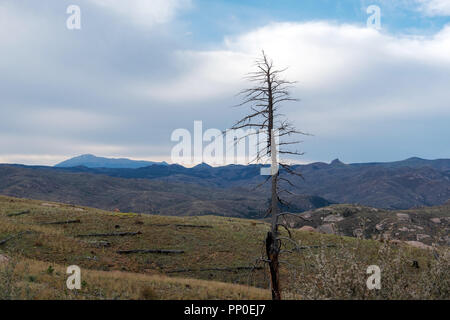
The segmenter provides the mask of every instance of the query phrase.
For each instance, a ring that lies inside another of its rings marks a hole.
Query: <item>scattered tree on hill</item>
[[[284,241],[296,244],[288,237],[283,237],[279,231],[280,227],[286,229],[290,236],[289,227],[282,218],[290,213],[280,212],[280,206],[286,204],[281,198],[281,194],[290,193],[287,188],[282,187],[286,185],[294,186],[288,179],[289,174],[300,175],[289,164],[278,159],[278,155],[302,155],[302,153],[289,148],[302,141],[290,140],[293,136],[306,134],[297,130],[280,112],[281,105],[286,102],[299,101],[291,97],[289,90],[295,82],[286,81],[281,76],[286,69],[276,69],[263,50],[261,59],[256,60],[256,71],[249,73],[247,79],[255,85],[251,88],[240,91],[243,101],[239,106],[250,106],[251,113],[237,122],[230,130],[249,128],[254,129],[265,137],[264,141],[259,141],[257,154],[251,162],[263,163],[269,159],[271,166],[270,172],[265,182],[271,181],[271,200],[266,217],[271,215],[271,227],[266,236],[265,243],[265,251],[266,257],[262,260],[268,263],[270,271],[272,298],[280,301],[281,295],[279,272],[279,255]],[[280,171],[287,174],[280,175]]]

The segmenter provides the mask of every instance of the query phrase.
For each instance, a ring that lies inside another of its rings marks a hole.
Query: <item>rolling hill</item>
[[[293,218],[287,217],[286,219],[291,226],[295,228],[303,228],[307,230],[311,227],[319,232],[354,237],[361,236],[365,238],[381,238],[395,240],[408,241],[417,246],[437,244],[450,246],[450,204],[433,207],[427,207],[405,210],[385,210],[356,205],[341,204],[337,204],[309,211],[299,214],[303,219]]]
[[[268,225],[263,221],[212,216],[192,217],[174,217],[111,212],[67,204],[20,199],[0,196],[0,298],[13,299],[265,299],[270,297],[264,265],[259,259]],[[298,230],[292,230],[292,241],[298,245],[283,247],[281,277],[284,299],[446,299],[450,298],[448,273],[449,269],[448,251],[443,246],[432,250],[417,249],[404,243],[366,240]],[[378,264],[383,271],[383,290],[377,292],[366,290],[367,266]],[[82,289],[75,292],[65,290],[66,276],[65,271],[68,265],[78,265],[82,271]]]
[[[107,210],[117,209],[123,212],[131,212],[185,216],[196,215],[213,215],[252,218],[262,218],[266,209],[267,196],[262,190],[256,191],[239,186],[227,188],[222,188],[208,185],[176,180],[125,178],[112,177],[104,174],[96,174],[83,171],[57,169],[46,167],[35,168],[18,166],[0,166],[0,194],[24,198],[63,202],[73,204],[89,206]],[[329,205],[331,202],[316,196],[299,196],[292,200],[292,208],[299,212]]]
[[[83,166],[64,168],[42,167],[14,165],[0,165],[0,194],[64,202],[92,206],[109,210],[116,208],[126,211],[180,215],[211,214],[229,216],[257,218],[263,215],[269,192],[268,185],[254,189],[266,179],[259,174],[261,165],[232,165],[221,167],[213,167],[203,164],[189,169],[179,165],[155,165],[139,168],[90,168]],[[450,199],[450,160],[425,160],[417,158],[413,158],[403,161],[385,163],[345,164],[337,159],[330,163],[316,163],[294,166],[295,171],[302,174],[303,178],[291,177],[294,187],[286,184],[286,188],[298,196],[289,196],[287,200],[291,203],[290,212],[300,212],[326,206],[332,203],[352,203],[381,209],[402,210],[425,206],[437,206],[443,204]]]

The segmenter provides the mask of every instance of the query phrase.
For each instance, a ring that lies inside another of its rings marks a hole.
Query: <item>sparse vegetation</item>
[[[27,230],[34,231],[12,240],[0,247],[0,254],[9,258],[7,262],[0,262],[0,293],[2,299],[271,299],[265,271],[257,268],[252,271],[241,267],[252,267],[259,256],[267,225],[260,221],[209,216],[183,218],[108,212],[89,208],[82,208],[61,204],[56,207],[42,206],[40,201],[0,197],[0,239]],[[302,247],[316,246],[291,256],[280,255],[282,277],[286,299],[336,298],[357,299],[376,299],[396,297],[402,299],[423,298],[436,299],[449,299],[448,284],[448,256],[439,251],[440,260],[436,260],[432,251],[394,244],[387,248],[384,242],[293,230],[293,237]],[[377,263],[387,271],[383,290],[378,295],[365,293],[366,266]],[[108,246],[98,246],[97,241],[102,241],[102,237],[85,239],[74,237],[81,233],[103,233],[115,230],[115,225],[119,225],[124,232],[141,231],[140,235],[129,237],[107,237]],[[83,285],[81,291],[71,291],[66,288],[66,268],[73,264],[81,266]],[[176,255],[142,254],[119,255],[116,251],[121,250],[140,249],[148,247],[181,250],[186,253]],[[78,218],[82,223],[66,225],[41,225],[45,221],[61,220]],[[32,214],[8,218],[7,213],[30,209]],[[176,228],[176,224],[213,226],[213,228]],[[409,291],[401,289],[411,276],[414,282]],[[419,269],[413,267],[413,261],[418,261]],[[349,272],[355,267],[359,272]],[[332,244],[337,248],[325,247]]]
[[[340,241],[337,250],[326,251],[322,248],[318,252],[306,251],[304,255],[304,263],[299,265],[290,275],[290,285],[288,289],[290,293],[299,295],[305,299],[381,299],[394,300],[417,299],[450,299],[450,252],[446,246],[433,253],[421,251],[415,248],[404,246],[399,246],[386,240],[374,250],[371,254],[367,254],[367,249],[362,240],[356,240],[352,246],[348,246]],[[369,265],[378,265],[381,270],[381,282],[382,286],[380,290],[369,290],[366,285],[367,274],[366,270]]]
[[[73,299],[90,300],[95,299],[127,299],[136,300],[175,299],[179,300],[188,299],[268,299],[270,294],[267,290],[232,284],[194,279],[172,278],[161,275],[149,275],[116,271],[108,272],[82,269],[83,278],[82,289],[71,291],[65,288],[66,275],[64,266],[55,265],[55,274],[48,274],[44,263],[36,260],[20,259],[0,268],[0,299],[4,300],[17,299],[45,299],[56,299],[60,300]]]

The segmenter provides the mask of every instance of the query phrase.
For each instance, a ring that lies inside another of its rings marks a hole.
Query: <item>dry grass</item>
[[[233,283],[247,284],[248,271],[227,272],[221,271],[195,271],[201,269],[251,266],[260,254],[260,250],[267,228],[266,224],[249,220],[211,216],[193,217],[173,217],[135,214],[131,213],[113,213],[85,207],[79,212],[76,207],[61,204],[54,208],[41,206],[41,201],[26,200],[0,197],[0,239],[22,231],[30,230],[34,232],[12,241],[0,248],[10,255],[22,254],[26,258],[50,262],[62,265],[77,265],[85,269],[111,271],[115,270],[149,274],[159,274],[181,269],[190,269],[194,271],[170,274],[176,276],[228,282]],[[134,254],[125,256],[117,254],[117,250],[146,249],[146,248],[184,250],[185,254],[177,255]],[[134,237],[116,237],[76,238],[77,234],[115,232],[130,232],[139,231],[143,233]],[[304,242],[313,244],[319,239],[326,236],[297,233],[298,238]],[[69,225],[40,225],[44,222],[69,220],[80,219],[82,223]],[[263,279],[263,272],[257,272],[252,284],[265,288],[268,282]],[[112,246],[105,248],[97,248],[91,242],[96,240],[107,240]],[[14,217],[6,217],[8,213],[31,209],[31,214]],[[213,227],[204,229],[175,227],[176,224],[187,225],[208,225]]]
[[[64,267],[57,265],[51,265],[53,272],[48,272],[49,264],[44,262],[25,259],[14,260],[0,268],[0,299],[37,299],[41,300],[52,299],[101,299],[156,300],[161,299],[165,300],[204,299],[212,300],[217,299],[270,299],[270,291],[241,285],[194,279],[172,278],[161,275],[148,275],[116,271],[109,272],[90,270],[82,270],[82,289],[71,291],[66,288],[66,276]]]
[[[399,246],[388,241],[384,242],[372,253],[368,254],[367,248],[362,240],[357,240],[354,246],[348,246],[341,242],[335,250],[329,251],[321,249],[317,252],[307,251],[304,255],[304,263],[295,268],[290,268],[290,284],[288,288],[289,294],[299,295],[306,299],[356,299],[360,300],[371,299],[396,300],[450,299],[450,252],[448,248],[440,248],[433,253],[406,246]],[[369,276],[366,271],[369,265],[378,265],[381,270],[381,290],[368,290],[366,283]]]
[[[211,216],[193,217],[173,217],[124,213],[113,213],[95,209],[58,204],[53,207],[43,206],[41,201],[17,199],[0,196],[0,239],[25,231],[33,232],[11,241],[0,247],[0,252],[13,258],[11,263],[2,269],[0,276],[0,298],[44,299],[269,299],[267,272],[260,270],[251,273],[247,271],[201,270],[199,269],[251,266],[259,258],[268,224],[249,220]],[[293,239],[301,245],[334,244],[338,248],[328,248],[304,250],[300,253],[283,255],[281,279],[285,298],[301,299],[449,299],[449,266],[448,253],[442,252],[438,261],[431,252],[403,246],[397,247],[373,240],[365,240],[306,232],[293,231]],[[76,264],[82,268],[83,289],[77,293],[66,289],[65,282],[67,278],[64,267]],[[366,288],[366,267],[375,264],[382,268],[382,290],[369,292]],[[130,249],[169,249],[184,250],[185,254],[173,255],[142,254],[120,255],[116,251]],[[76,238],[77,234],[140,231],[140,235],[132,237],[116,237]],[[71,220],[80,219],[82,223],[66,225],[42,225],[43,222]],[[92,241],[107,240],[112,246],[104,248],[95,246]],[[6,214],[30,209],[30,214],[12,217]],[[181,228],[176,225],[207,225],[213,228]],[[185,272],[169,273],[180,269],[192,269]],[[413,261],[418,261],[419,269],[413,267]],[[50,266],[55,270],[49,273]]]

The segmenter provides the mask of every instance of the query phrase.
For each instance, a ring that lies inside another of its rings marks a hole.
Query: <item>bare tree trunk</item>
[[[271,280],[272,300],[281,300],[281,292],[279,278],[279,263],[278,259],[279,255],[278,236],[278,223],[277,225],[278,217],[278,188],[277,184],[278,178],[277,146],[275,137],[275,133],[273,129],[274,125],[273,103],[272,80],[269,68],[269,71],[267,75],[268,93],[269,125],[268,132],[270,145],[271,163],[272,184],[271,189],[271,212],[272,216],[271,223],[271,231],[267,233],[266,244],[266,251],[269,262]]]
[[[272,299],[275,300],[281,300],[281,294],[279,278],[279,263],[278,258],[279,252],[276,239],[271,231],[269,231],[266,238],[266,250],[267,256],[269,260],[269,266],[271,279],[271,283]]]
[[[277,218],[278,214],[278,206],[277,183],[277,173],[274,174],[273,169],[274,171],[277,165],[272,162],[272,197],[271,206],[272,216],[271,231],[268,232],[266,239],[266,251],[269,264],[271,278],[272,300],[281,300],[281,292],[279,278],[279,263],[278,259],[279,255],[278,232]]]

